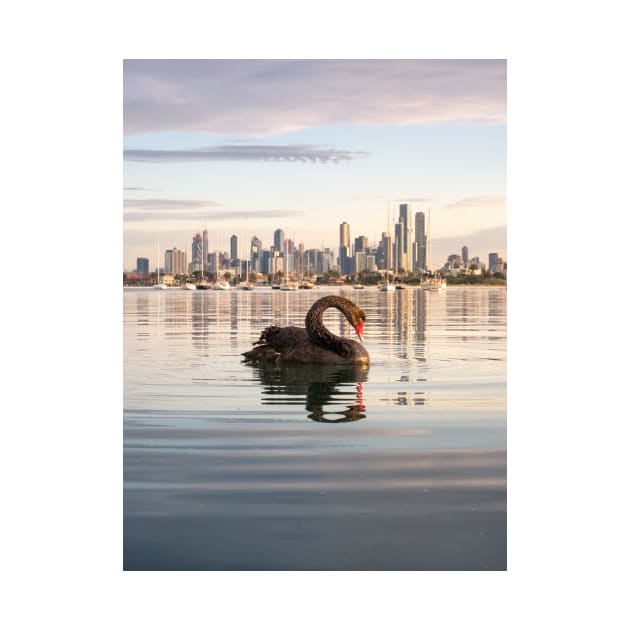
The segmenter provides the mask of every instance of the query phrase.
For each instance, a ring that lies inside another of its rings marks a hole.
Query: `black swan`
[[[253,344],[258,347],[242,354],[248,359],[255,360],[268,359],[309,363],[346,365],[355,364],[369,364],[370,358],[365,348],[356,341],[337,336],[328,330],[323,323],[323,314],[326,309],[334,307],[341,311],[357,333],[361,342],[365,314],[359,307],[349,300],[339,296],[328,295],[318,300],[310,308],[305,319],[306,328],[269,326],[263,331],[258,341]]]

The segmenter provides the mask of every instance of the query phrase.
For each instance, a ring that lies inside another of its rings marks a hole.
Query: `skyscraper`
[[[360,236],[355,239],[355,254],[358,252],[365,252],[367,249],[368,241],[367,237],[363,236]]]
[[[345,247],[350,248],[350,227],[347,222],[343,222],[340,226],[340,240],[339,244],[340,248]]]
[[[253,272],[262,272],[262,243],[260,239],[256,236],[251,239],[250,250],[250,270]]]
[[[395,273],[400,269],[405,269],[405,258],[403,242],[404,226],[403,222],[399,222],[394,225],[395,228],[393,260],[393,267]]]
[[[231,260],[236,260],[239,258],[238,253],[238,239],[236,234],[233,234],[230,239],[230,256]]]
[[[468,266],[469,255],[469,251],[467,246],[463,246],[462,249],[462,254],[461,256],[465,267],[467,268]]]
[[[207,229],[204,229],[203,232],[202,258],[202,270],[206,271],[208,262],[208,233]]]
[[[410,210],[408,204],[400,204],[400,211],[399,222],[403,225],[401,238],[402,242],[402,258],[399,260],[398,267],[406,270],[410,270],[411,266],[411,227],[409,214]]]
[[[427,237],[425,230],[425,216],[423,212],[416,212],[415,217],[414,259],[414,263],[413,267],[415,271],[426,269],[427,259],[426,261]]]
[[[203,271],[204,267],[203,262],[203,247],[202,236],[198,233],[193,237],[192,244],[192,271]]]
[[[284,251],[284,245],[285,237],[283,229],[277,229],[274,233],[274,250],[280,253]]]

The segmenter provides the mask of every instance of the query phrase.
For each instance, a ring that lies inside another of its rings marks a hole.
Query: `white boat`
[[[425,290],[436,292],[442,292],[446,290],[447,286],[446,281],[439,277],[432,277],[426,282],[421,282],[421,288]],[[429,208],[428,219],[427,240],[428,250],[427,254],[428,262],[427,266],[430,270],[431,244],[430,227],[431,223],[430,218],[431,216]]]
[[[231,289],[231,285],[227,282],[224,280],[220,281],[218,281],[213,284],[212,287],[213,290],[229,290]]]
[[[434,278],[428,282],[420,284],[424,290],[438,292],[445,291],[447,287],[447,283],[443,280],[438,278]]]
[[[379,285],[378,289],[381,291],[394,291],[395,289],[394,285],[390,285],[388,282],[387,284],[383,284]]]
[[[364,285],[360,284],[354,284],[353,287],[355,289],[363,289],[365,288]]]
[[[307,281],[303,281],[299,286],[299,289],[306,289],[308,290],[316,288],[314,287],[316,286],[312,283]]]
[[[186,282],[180,286],[184,290],[197,290],[197,289],[196,285],[188,282]]]
[[[285,291],[297,291],[298,289],[298,284],[294,282],[288,282],[282,285],[281,284],[280,290]]]

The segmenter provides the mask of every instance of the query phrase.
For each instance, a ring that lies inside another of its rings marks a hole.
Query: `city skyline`
[[[506,153],[506,61],[368,61],[223,60],[219,61],[126,61],[124,68],[124,231],[123,268],[132,270],[138,257],[154,257],[156,244],[184,249],[196,232],[210,231],[210,248],[228,251],[230,234],[258,236],[266,246],[276,229],[306,248],[338,247],[339,224],[346,220],[352,227],[351,239],[364,234],[372,246],[387,229],[388,207],[392,238],[400,204],[409,203],[411,224],[416,212],[431,212],[432,267],[439,265],[464,245],[481,257],[492,251],[506,259],[505,167]]]
[[[334,269],[345,275],[357,273],[362,270],[383,271],[387,269],[394,271],[402,269],[408,273],[420,271],[448,271],[454,261],[458,269],[463,261],[464,268],[468,267],[468,262],[492,270],[494,263],[500,263],[501,270],[504,260],[497,252],[478,253],[471,257],[468,245],[463,245],[444,260],[431,265],[431,250],[427,239],[430,217],[420,211],[411,214],[410,204],[400,204],[398,218],[394,226],[394,234],[383,232],[379,241],[372,242],[364,235],[351,235],[351,226],[346,221],[339,225],[339,241],[337,247],[323,246],[319,248],[309,248],[285,235],[281,228],[276,228],[267,246],[257,235],[249,235],[244,239],[236,233],[229,235],[229,251],[217,241],[217,249],[208,247],[209,232],[205,230],[195,233],[190,243],[183,251],[176,246],[162,248],[156,252],[157,259],[144,256],[136,259],[136,269],[128,270],[143,274],[156,273],[158,264],[162,272],[181,274],[198,272],[236,271],[237,276],[245,273],[243,264],[247,261],[251,272],[272,273],[268,267],[270,257],[280,256],[281,266],[273,269],[301,276],[299,268],[304,253],[312,252],[309,256],[320,256],[319,266],[323,265],[321,255],[326,254],[330,270]],[[317,269],[315,263],[310,270],[317,274],[324,273],[325,269]],[[355,255],[360,252],[367,257],[358,261]]]

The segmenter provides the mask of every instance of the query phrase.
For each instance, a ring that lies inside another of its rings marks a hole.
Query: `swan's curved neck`
[[[323,322],[323,313],[327,308],[334,307],[341,311],[348,320],[349,303],[344,300],[335,296],[327,296],[314,303],[307,313],[305,320],[305,325],[310,339],[316,344],[340,353],[344,352],[347,341],[341,337],[337,336],[327,329]]]

